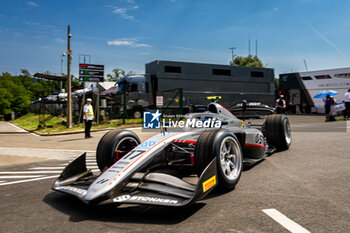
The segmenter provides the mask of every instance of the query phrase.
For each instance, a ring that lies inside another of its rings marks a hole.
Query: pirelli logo
[[[203,182],[202,186],[203,184],[203,192],[205,192],[211,188],[216,185],[216,176],[214,176],[212,177],[204,182]]]

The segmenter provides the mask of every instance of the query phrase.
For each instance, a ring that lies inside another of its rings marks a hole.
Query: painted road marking
[[[1,181],[0,186],[4,186],[6,185],[22,183],[34,181],[43,180],[47,179],[56,178],[60,176],[58,175],[53,175],[49,176],[46,176],[35,178],[30,179],[22,180],[7,182],[2,182]],[[50,173],[61,173],[61,171],[42,171],[44,172],[39,171],[35,173],[45,173],[43,172]],[[91,171],[93,172],[97,172],[100,170],[96,169],[94,170]],[[13,174],[12,172],[11,174]]]
[[[19,132],[26,132],[30,134],[36,136],[40,136],[38,134],[31,132],[28,131],[22,128],[21,128],[14,124],[10,122],[10,126],[11,125],[19,130]]]
[[[281,225],[288,230],[293,233],[309,233],[311,232],[307,230],[292,220],[287,217],[277,210],[275,209],[264,209],[262,211],[277,222]]]
[[[1,172],[0,173],[0,174],[4,175],[9,174],[58,174],[62,172],[63,171],[7,171],[3,171]]]
[[[59,174],[63,171],[11,171],[3,172],[4,171],[0,172],[1,175],[12,174]],[[97,169],[92,170],[93,172],[98,171],[100,170]]]
[[[41,177],[44,175],[27,175],[23,176],[0,176],[0,179],[11,179],[26,178],[34,178]]]
[[[16,148],[10,147],[12,148],[6,147],[0,147],[0,149],[5,149],[22,150],[32,150],[45,151],[49,151],[66,152],[80,152],[84,153],[85,152],[90,153],[94,153],[97,151],[87,150],[82,150],[66,149],[55,149],[39,148]]]
[[[96,163],[86,163],[87,166],[95,166],[98,164]],[[61,164],[59,165],[66,166],[70,164],[71,163],[63,163],[65,164]]]
[[[54,175],[52,176],[48,176],[37,178],[29,179],[25,180],[11,181],[13,182],[0,183],[0,186],[8,185],[11,184],[15,184],[28,182],[40,180],[49,179],[54,178],[60,176],[58,175]]]
[[[33,168],[28,168],[31,170],[62,170],[66,167],[35,167]],[[95,169],[99,167],[97,166],[89,166],[86,168],[91,169]]]
[[[59,164],[52,166],[30,167],[23,170],[15,171],[14,170],[10,171],[0,171],[0,186],[29,182],[47,179],[53,178],[57,178],[62,172],[65,168],[68,163],[64,163],[65,167],[61,164]],[[91,169],[91,171],[98,174],[100,170],[98,168],[94,155],[88,155],[86,161],[87,169]],[[33,149],[37,151],[39,150],[42,151],[42,150],[49,151],[79,151],[77,150],[68,150],[46,149]],[[58,159],[66,161],[77,159],[76,158],[79,156],[75,156],[73,159],[67,158]],[[8,149],[13,150],[16,148],[9,148]],[[94,153],[96,151],[90,151]],[[32,150],[30,149],[24,149],[27,150]],[[1,146],[0,149],[1,151]]]
[[[29,170],[62,170],[66,167],[35,167],[33,168],[29,168]]]

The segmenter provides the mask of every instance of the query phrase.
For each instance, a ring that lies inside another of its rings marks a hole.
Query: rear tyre
[[[274,115],[269,115],[266,120],[264,124],[265,131],[265,135],[269,146],[273,146],[279,151],[287,150],[288,149],[290,145],[292,140],[291,135],[291,130],[289,121],[287,117],[283,114],[278,114]]]
[[[238,140],[235,135],[231,132],[226,130],[220,129],[216,129],[203,132],[198,139],[196,144],[195,153],[195,163],[197,171],[199,177],[208,165],[216,156],[217,159],[218,181],[218,187],[228,190],[233,189],[238,182],[240,178],[242,171],[242,164],[243,156],[240,144]]]
[[[103,172],[121,158],[138,145],[140,144],[140,140],[136,134],[128,130],[123,130],[117,129],[108,132],[103,136],[99,142],[96,153],[96,159],[99,169]]]

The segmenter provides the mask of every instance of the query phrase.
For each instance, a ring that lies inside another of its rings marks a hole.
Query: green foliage
[[[279,88],[279,79],[277,78],[274,79],[275,84],[275,88]]]
[[[112,70],[112,74],[107,74],[108,79],[106,80],[111,81],[118,81],[118,79],[126,75],[125,71],[121,69],[117,68],[116,68]]]
[[[18,76],[13,76],[8,73],[3,73],[0,76],[0,115],[4,116],[13,112],[15,112],[17,117],[25,114],[28,112],[28,108],[31,102],[40,98],[45,97],[55,92],[59,91],[59,83],[32,77],[30,73],[26,70],[21,70],[21,74]]]
[[[51,134],[69,132],[75,131],[82,132],[84,131],[84,124],[76,124],[71,129],[67,129],[65,124],[62,124],[62,118],[53,117],[45,124],[49,127],[38,129],[39,118],[38,114],[31,113],[27,113],[27,114],[20,117],[11,122],[21,127],[31,131],[35,131],[36,133],[47,134]],[[101,124],[92,126],[92,130],[99,129],[103,129],[107,128],[114,129],[117,127],[134,126],[140,126],[142,123],[142,119],[127,119],[125,124],[122,123],[122,118],[117,120],[112,120],[108,122]]]
[[[0,114],[2,115],[6,115],[11,113],[11,102],[13,98],[13,96],[6,88],[0,87]],[[0,84],[1,86],[1,81]]]
[[[254,56],[250,55],[246,57],[238,56],[232,62],[231,60],[230,65],[240,66],[253,67],[264,67],[264,66],[261,60],[256,56]]]

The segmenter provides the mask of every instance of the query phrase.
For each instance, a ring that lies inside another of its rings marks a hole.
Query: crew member
[[[284,95],[280,95],[280,98],[276,100],[276,113],[279,114],[283,114],[285,109],[286,109],[286,101],[284,99]]]
[[[94,115],[93,108],[91,104],[92,100],[91,98],[87,98],[86,101],[86,105],[85,103],[83,111],[84,113],[83,119],[85,120],[85,138],[91,138],[90,131],[92,124],[93,118],[94,120]]]
[[[350,118],[350,90],[349,88],[347,92],[346,92],[344,96],[345,108],[344,118],[345,120]]]

